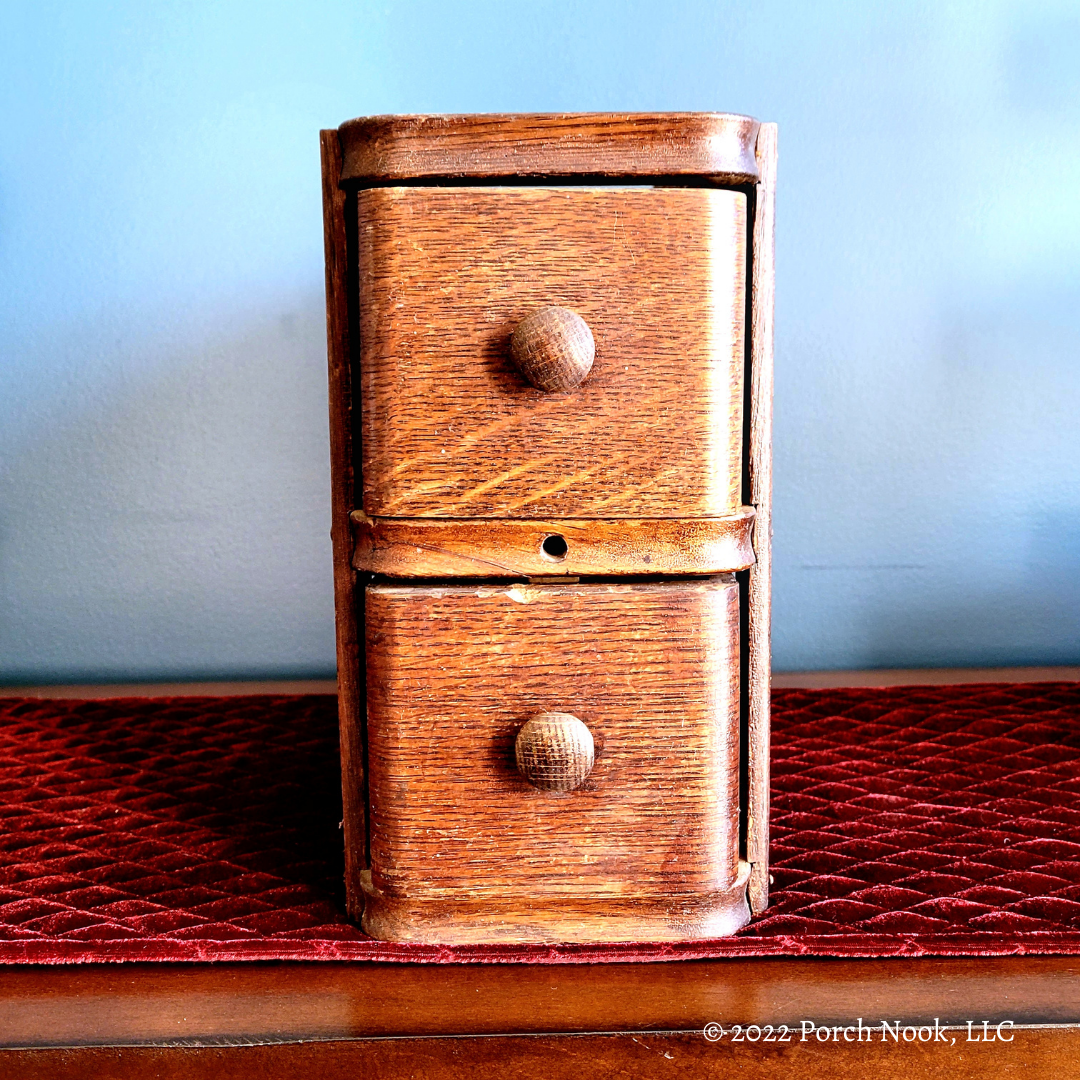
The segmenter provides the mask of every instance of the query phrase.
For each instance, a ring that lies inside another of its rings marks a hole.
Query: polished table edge
[[[797,1039],[783,1046],[708,1041],[702,1033],[367,1040],[250,1046],[41,1049],[0,1051],[0,1067],[6,1080],[39,1080],[56,1077],[105,1080],[257,1078],[261,1080],[355,1080],[360,1077],[407,1077],[411,1080],[464,1080],[489,1075],[508,1080],[579,1080],[583,1077],[677,1077],[773,1080],[780,1076],[819,1080],[872,1077],[876,1080],[996,1080],[1019,1076],[1076,1077],[1080,1050],[1080,1028],[1012,1029],[1009,1043],[975,1041],[969,1046],[962,1031],[954,1032],[955,1044],[870,1042],[848,1044]]]
[[[880,1029],[881,1022],[962,1026],[968,1021],[1010,1022],[1016,1027],[1073,1027],[1080,1024],[1080,957],[1042,957],[838,959],[768,958],[555,966],[503,964],[431,965],[319,962],[18,966],[0,967],[0,1047],[257,1045],[314,1040],[702,1032],[709,1023],[799,1027],[805,1019],[819,1025],[855,1023],[858,1017]]]

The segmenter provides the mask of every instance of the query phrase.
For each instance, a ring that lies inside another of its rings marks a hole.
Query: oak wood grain
[[[432,928],[447,940],[611,940],[604,919],[627,916],[619,901],[679,901],[690,908],[669,920],[673,937],[705,936],[716,932],[716,894],[728,894],[738,873],[738,588],[729,576],[702,580],[640,585],[368,586],[367,604],[369,813],[371,837],[371,898],[415,902],[441,902],[463,916],[459,921],[386,925],[364,924],[406,939]],[[543,711],[568,711],[586,723],[598,744],[591,776],[577,791],[564,794],[537,791],[516,772],[513,739],[526,718]],[[577,917],[566,912],[559,927],[540,926],[531,911],[547,898],[580,904]],[[465,901],[500,907],[498,922],[465,919]]]
[[[747,751],[748,769],[746,855],[753,867],[749,893],[752,910],[757,913],[768,907],[769,887],[768,858],[769,839],[771,616],[773,333],[775,276],[775,191],[777,160],[777,124],[762,124],[758,133],[757,154],[761,178],[756,190],[753,240],[750,423],[749,468],[750,490],[745,497],[757,510],[754,531],[755,562],[748,575],[748,686]]]
[[[630,941],[671,942],[728,936],[750,921],[747,893],[750,865],[739,861],[736,877],[725,887],[691,895],[684,894],[641,898],[603,897],[531,897],[525,893],[514,899],[432,899],[390,896],[371,885],[369,878],[364,879],[365,898],[364,929],[372,936],[392,941],[470,945],[498,943],[559,942],[618,943]]]
[[[349,315],[358,321],[363,389],[362,437],[363,510],[355,515],[355,569],[401,576],[568,578],[600,574],[689,574],[752,567],[754,545],[768,557],[768,522],[759,523],[747,545],[748,516],[733,528],[742,500],[768,506],[762,392],[762,302],[771,303],[771,248],[760,247],[761,213],[754,225],[752,303],[746,305],[746,196],[707,185],[761,180],[768,139],[752,119],[714,115],[576,116],[371,118],[342,126],[343,165],[337,181],[351,192],[356,259],[345,271]],[[749,748],[746,852],[755,859],[755,903],[767,903],[766,830],[768,769],[757,745],[768,719],[768,626],[767,576],[753,566],[746,593],[748,717],[744,719]],[[592,329],[597,354],[588,381],[565,393],[585,369],[576,361],[547,395],[528,384],[510,358],[511,333],[529,312],[552,305],[577,311]],[[593,191],[589,181],[644,179],[687,186]],[[384,889],[374,865],[371,894],[398,903],[428,900]],[[491,186],[505,180],[523,186],[543,181],[573,184],[569,189]],[[452,619],[441,632],[459,643],[467,628]],[[360,907],[355,873],[350,874],[351,911]],[[351,752],[361,764],[366,748],[358,736]],[[409,181],[450,187],[385,187]],[[749,443],[743,448],[744,392]],[[767,192],[764,183],[754,193],[755,207]],[[755,381],[744,388],[744,364]]]
[[[568,113],[552,114],[429,115],[365,117],[344,123],[339,129],[344,152],[343,181],[367,184],[396,183],[413,180],[560,178],[641,178],[686,177],[728,184],[753,184],[759,176],[754,150],[758,122],[746,116],[716,113]]]
[[[425,578],[677,574],[711,574],[741,570],[753,564],[752,530],[754,510],[744,507],[725,518],[618,520],[422,519],[372,519],[357,511],[352,515],[356,539],[353,560],[355,568],[387,576]],[[563,544],[550,544],[551,537],[562,537]]]
[[[337,131],[321,131],[328,354],[329,412],[331,464],[331,535],[333,548],[340,745],[343,759],[353,761],[353,768],[342,776],[346,866],[346,880],[353,883],[348,895],[358,894],[360,872],[366,867],[366,837],[361,712],[364,691],[358,625],[358,609],[362,603],[362,592],[357,587],[357,575],[353,568],[350,513],[356,504],[356,479],[354,473],[352,355],[348,294],[349,272],[345,213],[346,197],[340,186],[341,148]],[[360,911],[351,912],[359,919]]]
[[[383,188],[359,193],[358,245],[363,399],[363,510],[371,517],[710,517],[728,514],[741,504],[746,225],[746,198],[738,191],[657,189],[594,190]],[[595,337],[596,359],[588,380],[570,394],[549,394],[527,385],[508,356],[511,333],[525,315],[546,304],[568,307],[583,316]]]

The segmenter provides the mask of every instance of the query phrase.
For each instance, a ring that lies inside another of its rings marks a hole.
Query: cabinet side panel
[[[361,720],[363,689],[360,673],[362,660],[358,644],[357,576],[352,566],[352,544],[350,514],[355,507],[355,492],[350,365],[350,328],[348,304],[348,251],[345,214],[346,194],[340,189],[341,151],[338,132],[330,129],[320,133],[322,162],[328,351],[329,410],[332,495],[332,535],[334,566],[339,714],[347,900],[350,914],[358,919],[362,912],[361,872],[366,866],[366,837]]]
[[[777,125],[762,124],[758,133],[757,154],[761,179],[757,187],[753,238],[751,415],[749,456],[751,489],[748,501],[756,508],[754,543],[756,562],[749,572],[748,591],[749,617],[749,679],[747,857],[752,866],[749,890],[750,907],[757,914],[768,906],[769,789],[771,656],[772,434],[775,232],[775,186],[777,162]]]

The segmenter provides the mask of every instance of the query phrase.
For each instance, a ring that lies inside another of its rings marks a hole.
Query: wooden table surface
[[[1033,1075],[1080,1078],[1080,956],[855,960],[772,958],[592,965],[402,965],[359,963],[134,964],[0,967],[0,1077],[260,1077],[473,1077],[487,1072],[504,1077],[658,1076],[821,1077],[983,1077]],[[826,686],[1080,679],[1080,668],[774,674],[774,686]],[[334,682],[222,683],[5,688],[1,696],[90,697],[266,693],[333,693]],[[704,1035],[708,1024],[721,1024],[725,1034],[712,1042]],[[857,1018],[871,1031],[858,1041]]]

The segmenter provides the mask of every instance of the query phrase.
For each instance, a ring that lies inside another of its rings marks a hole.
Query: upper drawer
[[[363,508],[370,517],[707,517],[728,514],[740,505],[746,259],[746,198],[737,191],[709,189],[505,189],[489,188],[378,188],[359,192],[358,256],[360,301]],[[527,384],[509,360],[509,338],[523,317],[548,304],[570,308],[586,319],[595,340],[595,363],[587,381],[570,393],[546,393]]]

